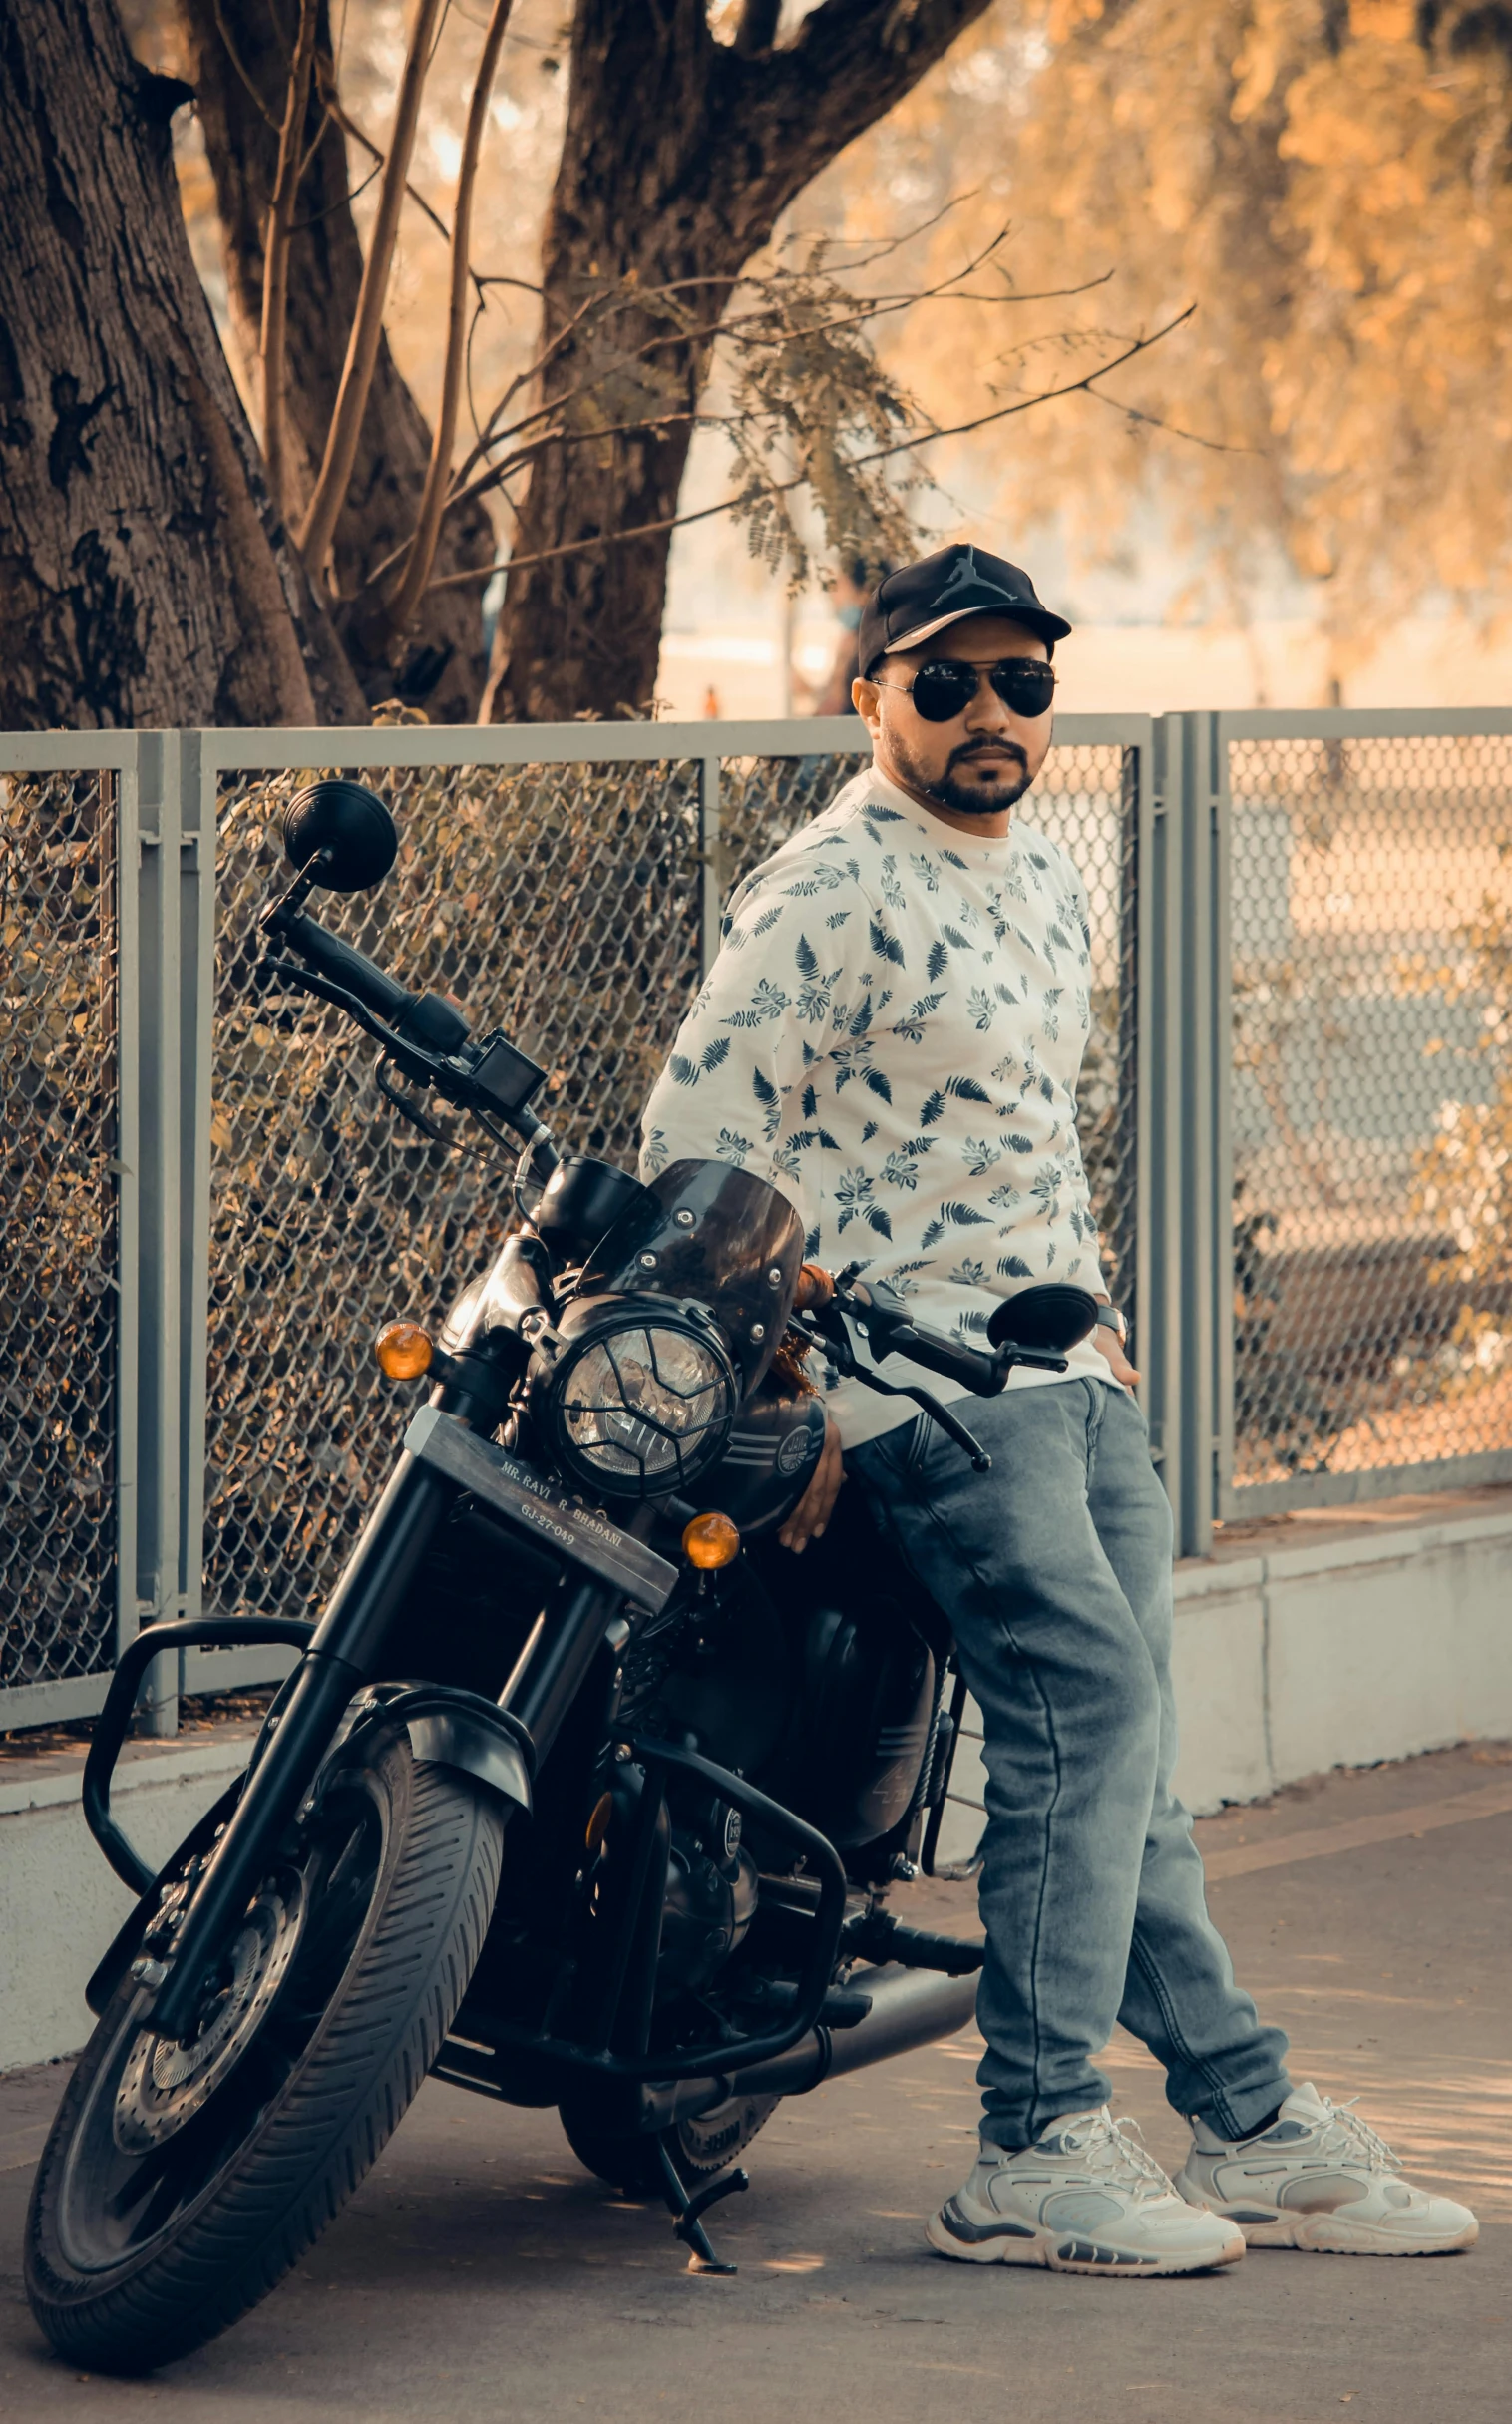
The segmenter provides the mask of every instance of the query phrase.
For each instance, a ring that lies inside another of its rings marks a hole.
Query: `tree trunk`
[[[713,40],[705,0],[578,0],[573,23],[568,119],[544,248],[544,338],[549,343],[603,280],[633,275],[647,286],[695,279],[712,322],[745,262],[768,240],[782,210],[834,156],[904,96],[988,0],[822,0],[786,50],[769,48],[776,12],[750,0],[736,47]],[[692,432],[687,422],[650,437],[577,438],[599,423],[693,411],[708,367],[708,344],[666,343],[643,365],[630,358],[662,328],[652,313],[616,318],[611,337],[570,343],[552,361],[542,386],[545,403],[588,383],[598,392],[566,410],[575,442],[547,451],[532,467],[511,556],[548,558],[510,572],[485,708],[496,721],[643,713],[654,689],[671,534],[667,531],[555,556],[551,552],[675,515]]]
[[[0,249],[0,724],[20,728],[302,723],[366,718],[362,701],[331,627],[269,503],[257,456],[189,254],[171,157],[169,116],[188,97],[181,85],[148,75],[131,59],[112,0],[10,0],[0,14],[0,205],[6,237]]]
[[[335,533],[333,559],[340,598],[335,618],[369,703],[397,694],[441,722],[467,721],[476,714],[486,668],[481,632],[482,582],[426,595],[411,629],[396,649],[377,637],[362,598],[373,573],[413,532],[431,447],[430,428],[392,359],[386,338],[381,342],[350,488]],[[286,18],[262,0],[178,0],[216,195],[233,321],[251,385],[256,380],[262,307],[263,245],[278,157],[278,130],[287,84]],[[362,253],[350,204],[345,137],[312,92],[303,144],[315,145],[298,192],[289,257],[285,397],[289,520],[294,523],[309,500],[325,446],[362,273]],[[476,499],[445,517],[434,577],[492,564],[495,548],[492,522]],[[322,3],[317,43],[324,61],[330,58],[329,10]]]

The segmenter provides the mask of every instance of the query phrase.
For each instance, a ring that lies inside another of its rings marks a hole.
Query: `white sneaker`
[[[927,2224],[928,2240],[938,2252],[962,2261],[1036,2266],[1056,2271],[1129,2278],[1187,2272],[1237,2262],[1245,2252],[1244,2236],[1235,2225],[1184,2201],[1142,2143],[1133,2122],[1114,2122],[1105,2107],[1059,2118],[1026,2150],[1010,2155],[984,2139],[970,2179]]]
[[[1478,2222],[1468,2209],[1403,2181],[1398,2158],[1348,2106],[1335,2106],[1308,2083],[1289,2094],[1274,2125],[1256,2137],[1238,2142],[1223,2141],[1200,2119],[1193,2122],[1194,2145],[1174,2184],[1186,2199],[1236,2222],[1250,2245],[1356,2254],[1424,2255],[1470,2248],[1478,2237]]]

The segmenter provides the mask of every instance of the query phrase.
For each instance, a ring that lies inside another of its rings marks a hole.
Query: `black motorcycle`
[[[559,1156],[531,1107],[545,1073],[499,1032],[477,1038],[449,1001],[411,994],[306,913],[314,886],[354,893],[382,882],[398,846],[385,804],[361,785],[325,780],[298,794],[281,821],[294,879],[264,916],[266,982],[335,1005],[376,1043],[395,1099],[427,1089],[509,1149],[519,1224],[434,1337],[408,1321],[379,1333],[383,1370],[430,1388],[319,1623],[239,1618],[154,1625],[118,1667],[85,1770],[85,1815],[108,1860],[140,1897],[88,1988],[98,2025],[75,2070],[41,2161],[29,2216],[26,2274],[33,2314],[58,2350],[93,2369],[143,2370],[204,2342],[264,2296],[318,2236],[371,2165],[428,2073],[513,2104],[555,2106],[582,2163],[621,2190],[663,2195],[695,2264],[718,2267],[701,2217],[746,2177],[729,2167],[782,2098],[953,2032],[971,2017],[981,1945],[909,1927],[885,1907],[889,1886],[932,1866],[964,1694],[945,1620],[874,1537],[855,1489],[801,1561],[775,1541],[819,1457],[826,1417],[806,1368],[818,1360],[887,1388],[871,1366],[893,1353],[989,1397],[1016,1361],[1059,1371],[1096,1309],[1076,1288],[1035,1286],[1001,1305],[979,1350],[913,1325],[900,1297],[803,1263],[801,1223],[778,1192],[725,1162],[680,1162],[648,1186],[601,1160]],[[299,1649],[240,1777],[154,1875],[110,1816],[110,1783],[147,1663],[167,1648],[277,1643]],[[918,1388],[904,1391],[982,1466],[987,1462],[957,1414]]]

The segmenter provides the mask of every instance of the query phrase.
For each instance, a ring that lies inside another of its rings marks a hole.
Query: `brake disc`
[[[206,2010],[202,2026],[191,2042],[178,2043],[142,2031],[127,2061],[115,2098],[114,2135],[122,2151],[134,2151],[168,2141],[197,2113],[235,2066],[262,2025],[297,1948],[306,1908],[302,1876],[290,1869],[263,1882],[227,1955],[228,1979]]]

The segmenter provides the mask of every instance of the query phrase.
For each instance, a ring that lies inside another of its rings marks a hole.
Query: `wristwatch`
[[[1128,1322],[1121,1309],[1110,1304],[1098,1304],[1095,1325],[1106,1326],[1114,1332],[1121,1346],[1126,1346],[1128,1339]]]

